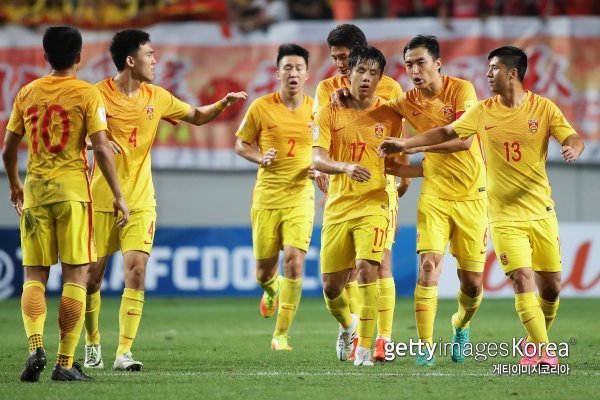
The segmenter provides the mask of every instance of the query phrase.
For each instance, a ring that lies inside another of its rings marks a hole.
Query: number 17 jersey
[[[131,210],[156,206],[155,194],[151,174],[151,160],[150,151],[161,119],[170,120],[180,120],[188,114],[191,106],[175,97],[166,90],[158,86],[142,83],[136,96],[130,97],[121,92],[116,86],[112,77],[97,83],[106,105],[106,114],[109,139],[117,143],[121,149],[122,154],[115,154],[116,169],[125,200]],[[92,194],[95,211],[113,211],[112,203],[113,197],[106,180],[95,162],[92,177]]]

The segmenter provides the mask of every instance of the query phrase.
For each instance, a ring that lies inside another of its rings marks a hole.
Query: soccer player
[[[398,200],[406,191],[410,182],[410,178],[402,178],[397,187],[395,176],[387,175],[386,190],[389,197],[389,225],[381,265],[378,269],[377,289],[379,294],[379,302],[377,320],[377,329],[378,333],[375,345],[374,358],[379,361],[385,361],[385,343],[391,341],[391,336],[396,295],[395,286],[391,268],[391,251],[395,238],[398,209]],[[323,80],[317,86],[313,111],[313,118],[322,106],[329,104],[331,97],[337,89],[349,87],[350,83],[349,76],[350,72],[348,61],[350,51],[356,46],[367,46],[367,40],[361,29],[354,25],[348,24],[342,24],[333,29],[328,36],[327,41],[333,63],[337,69],[338,75]],[[383,100],[395,99],[403,93],[399,84],[391,77],[383,75],[377,85],[375,95]],[[350,301],[351,313],[357,314],[359,309],[357,292],[358,288],[356,270],[352,270],[346,288]],[[322,191],[327,192],[326,179],[317,176],[317,182]],[[349,359],[354,359],[352,354]]]
[[[332,175],[325,208],[322,233],[321,268],[325,300],[328,309],[340,325],[337,346],[337,357],[343,361],[348,359],[354,348],[354,335],[358,333],[354,364],[372,366],[371,351],[372,338],[378,306],[377,273],[382,258],[386,236],[389,226],[389,197],[386,191],[385,166],[398,162],[394,158],[386,159],[385,163],[375,155],[377,147],[385,135],[392,134],[398,135],[401,130],[402,119],[390,110],[375,94],[385,67],[385,58],[377,48],[360,46],[351,49],[348,64],[351,87],[346,109],[329,105],[322,108],[317,115],[314,128],[313,158],[316,170]],[[350,312],[348,294],[344,289],[351,271],[355,266],[358,271],[358,316]]]
[[[417,251],[419,255],[419,273],[414,295],[415,315],[419,340],[431,344],[433,340],[434,323],[437,306],[437,289],[442,267],[442,259],[449,242],[451,254],[457,259],[457,271],[460,282],[458,294],[458,311],[451,317],[453,347],[451,357],[454,362],[464,361],[464,346],[469,341],[471,320],[478,309],[482,300],[483,274],[486,252],[487,230],[487,205],[484,161],[479,143],[473,143],[472,137],[465,141],[458,138],[450,142],[416,150],[428,152],[423,162],[424,180],[417,213]],[[443,126],[458,118],[477,101],[475,89],[470,82],[441,74],[440,45],[435,37],[418,35],[410,40],[404,49],[406,70],[415,87],[391,102],[391,107],[420,133],[435,127]],[[434,360],[418,354],[416,361],[418,365],[433,365]]]
[[[60,334],[57,361],[50,379],[60,381],[85,381],[93,379],[83,373],[79,364],[72,362],[83,324],[86,296],[85,282],[89,264],[96,257],[92,232],[92,209],[85,144],[85,139],[89,136],[99,166],[107,178],[107,191],[111,212],[121,211],[121,216],[115,220],[118,227],[122,227],[128,222],[129,212],[118,182],[111,148],[108,142],[104,103],[97,88],[76,78],[82,45],[81,33],[73,27],[52,27],[47,29],[43,37],[44,56],[53,69],[50,74],[35,80],[21,89],[17,95],[8,124],[2,155],[10,186],[10,198],[20,218],[21,241],[25,279],[21,301],[21,309],[30,352],[21,375],[21,381],[36,382],[46,365],[46,357],[43,344],[44,325],[47,314],[45,292],[51,266],[57,263],[59,254],[62,267],[63,289],[58,312],[58,325]],[[18,146],[25,134],[29,137],[27,172],[24,189],[18,175]]]
[[[562,145],[562,157],[567,162],[574,162],[584,149],[584,143],[552,101],[523,89],[522,83],[527,69],[527,56],[522,50],[509,45],[490,51],[487,76],[490,88],[496,96],[477,103],[459,119],[449,125],[432,129],[421,135],[408,139],[388,139],[380,147],[381,154],[389,154],[423,146],[429,146],[458,138],[465,139],[476,134],[481,138],[487,162],[487,179],[491,235],[497,257],[505,273],[512,281],[515,294],[515,308],[528,334],[528,340],[536,344],[538,349],[534,357],[523,357],[521,364],[558,364],[556,356],[545,352],[543,348],[548,341],[548,330],[554,321],[558,307],[561,284],[561,265],[558,226],[545,166],[549,137],[554,136]],[[535,296],[536,285],[540,296]]]
[[[181,101],[159,86],[150,84],[154,78],[154,69],[157,62],[148,33],[138,30],[125,30],[115,34],[110,47],[111,55],[119,74],[97,83],[106,104],[109,137],[120,153],[115,157],[119,181],[123,188],[123,192],[131,210],[130,222],[125,229],[117,230],[115,217],[110,213],[111,207],[105,175],[94,167],[92,181],[92,193],[94,200],[95,237],[98,251],[98,261],[92,263],[87,280],[88,295],[86,305],[86,356],[84,366],[91,368],[103,368],[98,321],[100,306],[100,288],[108,257],[120,249],[124,260],[124,289],[119,314],[119,343],[113,368],[119,370],[138,371],[142,369],[142,363],[133,359],[131,349],[141,319],[144,300],[144,282],[146,266],[152,247],[156,228],[155,193],[151,176],[150,150],[160,119],[181,120],[197,125],[205,124],[219,115],[226,107],[248,96],[244,92],[230,93],[217,103],[201,107],[193,107]]]
[[[300,301],[302,288],[302,271],[306,252],[310,243],[314,214],[314,188],[308,174],[312,161],[312,145],[308,128],[310,123],[313,99],[304,93],[304,85],[308,77],[308,51],[295,44],[286,44],[279,47],[277,58],[277,77],[280,82],[279,90],[256,99],[251,105],[237,133],[236,153],[259,166],[256,183],[253,193],[251,215],[257,281],[264,291],[260,304],[261,315],[269,319],[278,308],[277,321],[271,344],[272,350],[291,350],[288,340],[288,333]],[[278,274],[279,253],[282,248],[284,253],[283,278]]]

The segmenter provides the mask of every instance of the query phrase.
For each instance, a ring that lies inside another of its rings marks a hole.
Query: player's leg
[[[251,211],[252,231],[254,255],[256,260],[256,281],[263,290],[263,296],[261,297],[260,308],[261,315],[266,318],[273,316],[277,310],[278,299],[281,288],[282,279],[278,273],[278,262],[279,252],[282,247],[281,222],[282,211],[278,209],[253,209]]]
[[[119,248],[118,239],[118,228],[116,225],[117,218],[113,216],[113,212],[94,212],[94,234],[98,257],[96,262],[92,262],[88,270],[86,285],[87,292],[86,301],[85,323],[86,337],[84,368],[103,368],[104,365],[102,357],[99,327],[99,317],[101,306],[101,285],[105,272],[108,257],[116,252]]]
[[[531,256],[530,231],[530,224],[528,220],[524,222],[495,222],[491,224],[490,229],[497,257],[506,275],[510,277],[515,294],[515,308],[530,340],[537,345],[548,341],[543,312],[535,295],[536,288]],[[523,364],[537,364],[538,355],[529,353],[529,357],[526,353],[520,362]]]
[[[422,194],[418,204],[417,223],[417,251],[419,255],[419,268],[416,287],[414,294],[414,310],[419,340],[427,344],[433,344],[433,337],[434,323],[437,310],[438,294],[438,283],[441,272],[443,255],[450,237],[451,227],[451,202],[446,200]],[[433,359],[429,359],[423,354],[419,354],[416,359],[417,365],[433,366]]]
[[[87,381],[93,379],[82,373],[80,364],[74,362],[74,355],[81,334],[85,319],[86,283],[89,264],[96,260],[92,226],[92,211],[90,203],[73,202],[69,201],[51,205],[56,223],[56,235],[59,253],[62,266],[63,282],[63,288],[58,313],[58,321],[60,336],[58,351],[57,362],[52,372],[52,380],[63,381]]]
[[[345,288],[351,270],[354,266],[355,253],[348,221],[337,224],[325,225],[322,229],[320,263],[324,297],[327,309],[339,324],[338,335],[336,343],[336,355],[339,360],[346,361],[354,348],[354,339],[358,322],[358,317],[350,312],[349,301]]]
[[[357,315],[359,310],[358,301],[358,280],[357,282],[358,273],[357,268],[353,267],[350,272],[348,279],[348,281],[345,285],[345,290],[347,294],[350,304],[350,309],[351,313]]]
[[[56,242],[56,234],[49,206],[42,206],[23,210],[20,223],[21,246],[23,253],[24,277],[23,292],[21,298],[21,311],[26,334],[29,342],[29,354],[21,374],[21,380],[25,382],[35,382],[39,380],[39,375],[45,367],[47,362],[43,342],[44,328],[47,312],[45,293],[45,288],[48,280],[50,267],[58,261],[58,250]]]
[[[451,319],[453,345],[451,359],[456,362],[462,362],[464,358],[464,352],[466,345],[470,340],[470,323],[480,306],[483,295],[483,273],[486,255],[488,226],[487,221],[487,200],[472,200],[470,201],[455,201],[453,216],[454,227],[451,237],[451,246],[450,250],[457,260],[457,272],[460,283],[460,288],[458,294],[458,309]]]
[[[377,311],[379,303],[377,286],[378,270],[383,254],[385,243],[385,238],[388,226],[388,218],[381,216],[366,216],[353,221],[353,239],[356,252],[356,267],[358,271],[359,297],[359,321],[357,329],[358,340],[355,354],[354,365],[372,366],[371,349],[377,316]]]

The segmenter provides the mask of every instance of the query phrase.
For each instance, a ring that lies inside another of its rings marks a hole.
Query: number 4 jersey
[[[151,174],[151,159],[150,152],[160,120],[164,119],[172,123],[185,117],[192,106],[179,100],[166,90],[158,86],[142,83],[136,96],[128,97],[117,88],[112,77],[96,84],[106,104],[106,114],[109,139],[117,143],[123,153],[115,155],[115,162],[119,180],[126,202],[131,210],[156,206],[155,194]],[[94,165],[92,176],[92,193],[94,201],[94,211],[113,211],[112,202],[113,198],[106,180],[98,167]]]
[[[551,192],[545,168],[549,137],[554,136],[561,144],[569,136],[576,133],[556,105],[549,100],[528,91],[525,99],[516,109],[510,109],[501,103],[498,96],[479,102],[452,124],[457,135],[463,139],[476,133],[481,137],[487,164],[487,180],[490,222],[505,221],[523,221],[543,219],[555,215],[554,204],[550,196]]]
[[[24,193],[24,207],[29,208],[66,201],[91,202],[90,189],[87,175],[88,167],[85,148],[87,136],[107,129],[104,104],[99,91],[92,85],[72,76],[60,77],[47,75],[32,82],[21,89],[16,97],[7,129],[19,135],[27,135],[29,141],[27,171]]]

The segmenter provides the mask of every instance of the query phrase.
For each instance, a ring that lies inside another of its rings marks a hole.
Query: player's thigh
[[[450,242],[450,251],[458,261],[458,268],[463,270],[475,272],[483,272],[486,256],[488,227],[487,210],[487,201],[482,199],[477,200],[461,201],[454,201],[454,211],[452,216],[454,228],[451,233]]]
[[[323,226],[321,236],[321,244],[320,261],[322,274],[330,274],[353,268],[356,256],[351,228],[348,220],[340,223],[327,225]]]
[[[93,223],[94,225],[94,236],[96,244],[97,254],[99,258],[110,256],[119,250],[119,229],[117,225],[117,217],[114,217],[113,212],[95,211]]]
[[[53,204],[52,209],[56,222],[56,228],[58,248],[61,262],[75,266],[90,263],[97,260],[93,228],[93,212],[91,203],[72,201],[66,201]]]
[[[532,262],[532,251],[529,239],[529,227],[528,222],[514,222],[503,221],[499,222],[491,222],[490,227],[491,237],[496,255],[505,274],[509,275],[514,271],[521,268],[531,268]]]
[[[417,253],[434,252],[444,254],[450,238],[450,233],[452,228],[450,219],[452,210],[450,201],[426,194],[422,194],[419,200],[417,212]]]
[[[535,272],[560,272],[562,268],[560,249],[558,223],[556,217],[553,217],[535,221],[531,221],[531,233],[532,255],[532,267]]]
[[[395,237],[397,229],[398,205],[398,200],[397,193],[394,188],[394,193],[388,193],[389,199],[389,209],[388,216],[389,222],[388,229],[386,233],[385,245],[385,249],[391,251],[392,247],[395,242]]]
[[[315,210],[313,204],[309,204],[302,206],[289,208],[282,210],[281,223],[282,242],[284,246],[291,246],[306,252],[310,244],[312,233],[313,223]]]
[[[256,259],[270,259],[277,256],[283,245],[281,235],[280,225],[281,225],[281,209],[261,209],[251,208],[252,235],[254,255]]]
[[[383,256],[383,252],[385,244],[385,235],[389,223],[386,217],[378,215],[374,216],[367,216],[358,218],[351,220],[353,237],[356,254],[356,260],[368,260],[380,264]]]
[[[36,207],[24,209],[20,221],[20,233],[23,258],[23,266],[50,266],[58,263],[58,250],[54,220],[51,210],[51,205],[45,205]]]
[[[119,230],[119,245],[123,254],[132,251],[137,251],[150,254],[153,246],[154,238],[156,227],[156,211],[154,207],[149,207],[131,211],[128,224]]]

